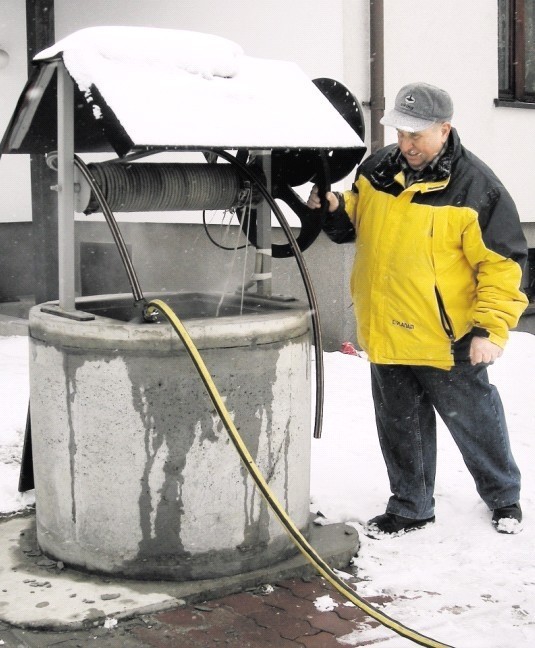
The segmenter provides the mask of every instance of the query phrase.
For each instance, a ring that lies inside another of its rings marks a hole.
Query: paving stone
[[[350,633],[355,629],[355,625],[350,621],[341,618],[333,611],[317,611],[314,615],[307,617],[308,620],[312,627],[329,632],[337,636],[342,636]]]
[[[226,628],[221,626],[213,626],[208,628],[182,629],[174,627],[156,630],[147,628],[137,630],[136,635],[145,645],[155,648],[208,648],[212,646],[221,646],[238,645],[241,640],[240,632],[233,625]]]
[[[287,609],[298,604],[301,599],[297,598],[290,590],[283,588],[275,587],[274,591],[269,594],[264,596],[263,599],[264,604],[282,609]]]
[[[280,591],[277,591],[265,599],[266,604],[284,610],[292,616],[300,618],[306,618],[308,614],[312,614],[317,611],[312,601],[305,599],[299,598],[288,592],[284,593],[284,590]]]
[[[320,631],[312,627],[308,621],[290,616],[283,610],[266,606],[263,610],[256,611],[248,615],[260,626],[266,628],[275,628],[282,638],[293,640],[302,635],[311,635],[316,634]]]
[[[217,600],[217,606],[227,606],[231,608],[236,612],[243,614],[247,614],[253,611],[258,610],[263,608],[265,603],[263,597],[250,593],[240,593],[227,596],[221,599]]]
[[[278,586],[290,590],[294,596],[311,600],[315,600],[318,596],[322,596],[325,592],[326,586],[325,582],[318,578],[313,580],[291,579],[278,583]]]
[[[347,604],[342,603],[334,610],[339,617],[343,619],[350,620],[354,620],[363,621],[369,619],[368,615],[355,605],[353,604],[345,605]]]
[[[8,648],[155,648],[342,648],[337,639],[356,631],[361,621],[374,626],[378,624],[355,605],[346,605],[347,599],[326,580],[318,576],[310,580],[289,579],[278,584],[272,593],[261,595],[256,590],[227,596],[204,603],[187,605],[163,612],[143,615],[134,619],[122,621],[112,631],[100,627],[68,633],[34,632],[0,625],[0,637]],[[314,603],[318,598],[329,595],[338,605],[332,610],[317,609]],[[379,607],[392,599],[386,596],[375,596],[366,600]],[[357,634],[353,645],[360,646]]]
[[[181,607],[155,615],[158,622],[175,626],[190,628],[197,628],[209,625],[210,621],[207,617],[213,613],[202,612],[190,607]]]
[[[196,637],[187,632],[177,637],[176,633],[168,630],[161,630],[157,631],[151,628],[140,628],[135,630],[135,635],[140,642],[139,646],[144,646],[152,648],[173,648],[177,646],[181,648],[209,648],[201,632]]]
[[[335,611],[341,618],[349,620],[356,620],[360,621],[373,622],[373,619],[358,607],[354,604],[346,605],[345,602],[335,607]],[[392,597],[388,596],[375,596],[371,597],[366,597],[366,601],[379,609],[385,604],[392,601]]]
[[[67,632],[45,632],[17,629],[13,629],[12,636],[18,639],[16,643],[5,643],[6,648],[85,648],[89,647],[108,648],[144,648],[147,644],[141,642],[134,636],[130,635],[129,631],[109,631],[100,627],[92,630]],[[0,638],[4,638],[0,633]]]
[[[259,627],[250,619],[243,618],[241,623],[235,624],[227,628],[220,628],[214,627],[207,630],[190,630],[186,635],[180,636],[179,640],[173,645],[182,648],[185,637],[190,641],[192,646],[206,648],[211,648],[211,646],[241,648],[275,648],[295,648],[296,644],[281,637],[277,629]],[[238,616],[235,621],[239,621]]]
[[[257,627],[256,631],[241,632],[236,638],[241,642],[233,644],[238,648],[242,648],[246,646],[253,648],[295,648],[300,644],[297,644],[293,641],[281,636],[279,633],[279,628],[268,629]]]
[[[379,606],[383,604],[392,602],[394,600],[393,597],[386,595],[376,595],[378,596],[374,596],[366,597],[366,600],[371,604]]]
[[[176,645],[176,637],[173,632],[166,629],[157,629],[145,627],[147,628],[137,628],[132,632],[141,646],[146,646],[152,648],[169,648],[174,645]],[[181,640],[181,648],[200,648],[199,644],[194,643],[190,643],[188,637],[184,636],[184,641]]]
[[[136,631],[136,635],[152,646],[161,644],[153,644],[152,636],[158,634],[167,636],[166,642],[170,636],[176,645],[181,645],[187,638],[192,646],[204,646],[208,640],[212,643],[217,641],[224,642],[238,632],[257,628],[254,621],[223,607],[216,607],[211,611],[200,611],[190,607],[186,607],[155,615],[166,630],[155,631],[149,628],[141,628]]]
[[[297,640],[300,644],[306,648],[341,648],[342,644],[339,643],[333,635],[326,632],[322,632],[316,635],[300,637]]]

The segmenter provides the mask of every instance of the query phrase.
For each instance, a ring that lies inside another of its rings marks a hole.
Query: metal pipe
[[[383,117],[385,108],[384,85],[384,5],[383,0],[370,0],[370,93],[371,123],[370,127],[371,139],[371,154],[384,146],[384,128],[379,120]]]
[[[257,276],[257,293],[262,296],[271,297],[272,293],[272,267],[271,250],[272,246],[271,225],[271,207],[267,201],[262,201],[258,206],[256,210],[257,220],[257,264],[258,272],[254,272]],[[264,151],[256,151],[256,155],[265,177],[265,186],[270,194],[272,190],[271,181],[271,159],[270,152]]]
[[[59,307],[64,311],[70,312],[75,310],[75,267],[74,252],[75,248],[74,233],[74,89],[72,80],[63,64],[58,64],[57,69],[58,81],[57,104],[58,139],[58,267],[59,289]]]

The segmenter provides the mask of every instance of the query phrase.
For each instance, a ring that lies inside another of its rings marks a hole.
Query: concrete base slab
[[[75,571],[42,555],[36,543],[34,514],[26,516],[0,519],[0,621],[18,627],[51,630],[75,630],[106,623],[106,619],[124,619],[165,610],[186,604],[218,598],[232,593],[294,577],[312,575],[316,571],[302,555],[253,572],[220,578],[185,582],[127,580]],[[357,551],[359,543],[357,530],[342,523],[312,527],[310,543],[332,568],[341,569],[346,568]]]

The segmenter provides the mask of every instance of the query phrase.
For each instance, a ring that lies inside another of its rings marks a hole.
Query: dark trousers
[[[463,361],[448,371],[426,366],[382,365],[371,364],[372,388],[379,439],[388,473],[392,495],[386,511],[414,519],[426,519],[434,514],[434,490],[436,467],[436,411],[449,429],[475,482],[478,493],[491,510],[519,501],[520,485],[520,473],[512,455],[503,407],[496,387],[489,383],[486,364],[474,365]]]

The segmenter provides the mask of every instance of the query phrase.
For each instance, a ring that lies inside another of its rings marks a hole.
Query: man
[[[425,83],[412,83],[399,90],[394,109],[380,121],[397,129],[399,142],[372,155],[361,164],[351,191],[326,194],[330,209],[323,228],[335,242],[341,243],[356,239],[356,253],[351,282],[359,343],[369,356],[377,427],[392,492],[385,513],[368,521],[368,534],[377,536],[402,534],[434,521],[434,486],[436,466],[436,411],[446,423],[475,482],[478,493],[492,512],[492,522],[499,532],[515,533],[521,529],[520,474],[512,454],[503,409],[497,389],[488,382],[487,366],[501,356],[510,329],[515,326],[528,301],[519,288],[527,250],[514,201],[491,170],[463,146],[451,122],[453,106],[450,96],[443,90]],[[316,186],[307,203],[314,209],[320,205]]]

